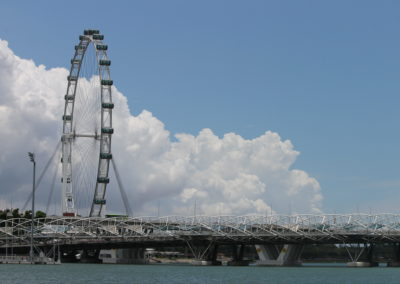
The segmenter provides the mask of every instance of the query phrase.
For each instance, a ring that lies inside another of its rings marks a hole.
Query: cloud
[[[278,134],[268,131],[254,139],[246,139],[235,133],[227,133],[222,138],[214,134],[211,129],[203,129],[196,135],[182,133],[172,136],[163,123],[146,110],[135,116],[130,113],[126,97],[113,86],[113,100],[115,104],[113,115],[113,124],[115,131],[113,138],[113,153],[135,214],[141,215],[145,214],[156,215],[159,206],[161,214],[175,214],[192,215],[196,209],[196,214],[264,214],[272,212],[287,213],[290,206],[293,213],[317,212],[321,210],[322,196],[319,183],[304,171],[292,168],[299,154],[289,140],[283,141]],[[42,64],[38,66],[31,60],[22,59],[15,55],[4,40],[0,40],[0,123],[2,134],[0,138],[1,145],[0,160],[1,199],[13,200],[17,207],[23,204],[31,189],[31,167],[25,153],[34,150],[38,156],[38,168],[43,167],[60,138],[64,101],[68,72],[65,68],[46,69]],[[108,211],[121,212],[122,203],[113,174],[107,196],[107,207]],[[43,208],[46,204],[52,175],[47,173],[38,193],[38,204]],[[77,189],[77,195],[81,201],[80,208],[87,208],[93,189]],[[53,202],[57,211],[60,198],[60,184],[58,178],[55,186],[57,199]]]

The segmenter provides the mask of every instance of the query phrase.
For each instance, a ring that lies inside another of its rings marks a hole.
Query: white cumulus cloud
[[[113,121],[115,132],[113,139],[113,153],[135,214],[145,214],[156,215],[159,206],[162,215],[175,214],[192,215],[196,206],[196,214],[264,214],[272,212],[287,213],[290,205],[293,213],[317,212],[321,210],[322,197],[319,183],[304,171],[292,168],[299,154],[289,140],[283,141],[278,134],[268,131],[254,139],[246,139],[235,133],[227,133],[222,138],[214,134],[211,129],[203,129],[196,135],[182,133],[172,136],[163,123],[146,110],[134,117],[129,110],[126,97],[113,86],[113,99],[116,106],[113,113]],[[42,64],[38,66],[31,60],[22,59],[15,55],[4,40],[0,40],[0,125],[2,134],[0,140],[1,147],[0,160],[1,199],[15,202],[15,206],[22,206],[31,190],[31,166],[26,156],[27,151],[35,151],[38,156],[38,168],[43,167],[60,139],[62,117],[68,72],[65,68],[46,69]],[[109,211],[122,212],[122,203],[113,178],[107,195]],[[51,174],[46,174],[38,194],[38,203],[41,208],[45,207],[49,193],[47,189],[51,183]],[[53,204],[60,204],[60,183],[58,178],[56,182],[57,199]]]

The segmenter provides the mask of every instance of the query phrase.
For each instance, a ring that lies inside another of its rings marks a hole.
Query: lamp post
[[[8,213],[7,211],[6,218],[6,233],[7,231],[6,240],[6,259],[8,262],[8,234],[10,233],[8,227],[8,219],[13,217],[12,213],[9,211]],[[11,225],[11,230],[12,230],[12,226]],[[10,232],[14,233],[12,231]],[[13,241],[12,239],[11,242]],[[12,208],[11,209],[12,211]]]
[[[31,222],[31,231],[30,250],[30,255],[31,265],[33,262],[33,258],[34,254],[33,249],[33,242],[34,214],[35,193],[35,173],[36,167],[35,154],[31,152],[28,152],[28,153],[30,160],[33,164],[33,178],[32,197],[32,203]]]

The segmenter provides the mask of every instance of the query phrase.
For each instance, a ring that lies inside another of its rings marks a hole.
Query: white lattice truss
[[[63,245],[77,245],[94,244],[120,247],[130,245],[140,246],[177,244],[192,241],[211,241],[222,244],[226,243],[259,244],[268,243],[281,244],[300,243],[304,244],[311,243],[395,243],[400,242],[400,215],[392,214],[371,215],[367,214],[352,214],[342,215],[333,214],[329,215],[298,215],[288,216],[282,215],[260,216],[197,216],[187,217],[177,216],[155,217],[119,217],[115,218],[81,217],[51,217],[35,219],[34,228],[34,237],[36,245],[50,245],[56,242]],[[13,243],[17,246],[24,246],[29,243],[31,220],[22,218],[18,219],[7,219],[0,222],[0,245]]]

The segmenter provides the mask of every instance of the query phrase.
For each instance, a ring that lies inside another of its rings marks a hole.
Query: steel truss
[[[206,243],[211,241],[217,244],[230,244],[234,243],[249,244],[296,244],[341,243],[345,244],[356,243],[400,243],[400,215],[392,214],[371,215],[367,214],[352,214],[344,215],[334,214],[332,215],[302,215],[286,216],[282,215],[264,216],[203,216],[187,217],[177,216],[155,217],[127,217],[111,218],[89,217],[51,217],[35,219],[35,232],[34,236],[36,245],[53,245],[55,240],[62,245],[106,245],[110,247],[139,246],[155,245],[165,246],[169,244]],[[15,246],[23,246],[29,244],[30,220],[21,218],[17,219],[4,220],[0,222],[0,245],[4,246],[11,243]]]

